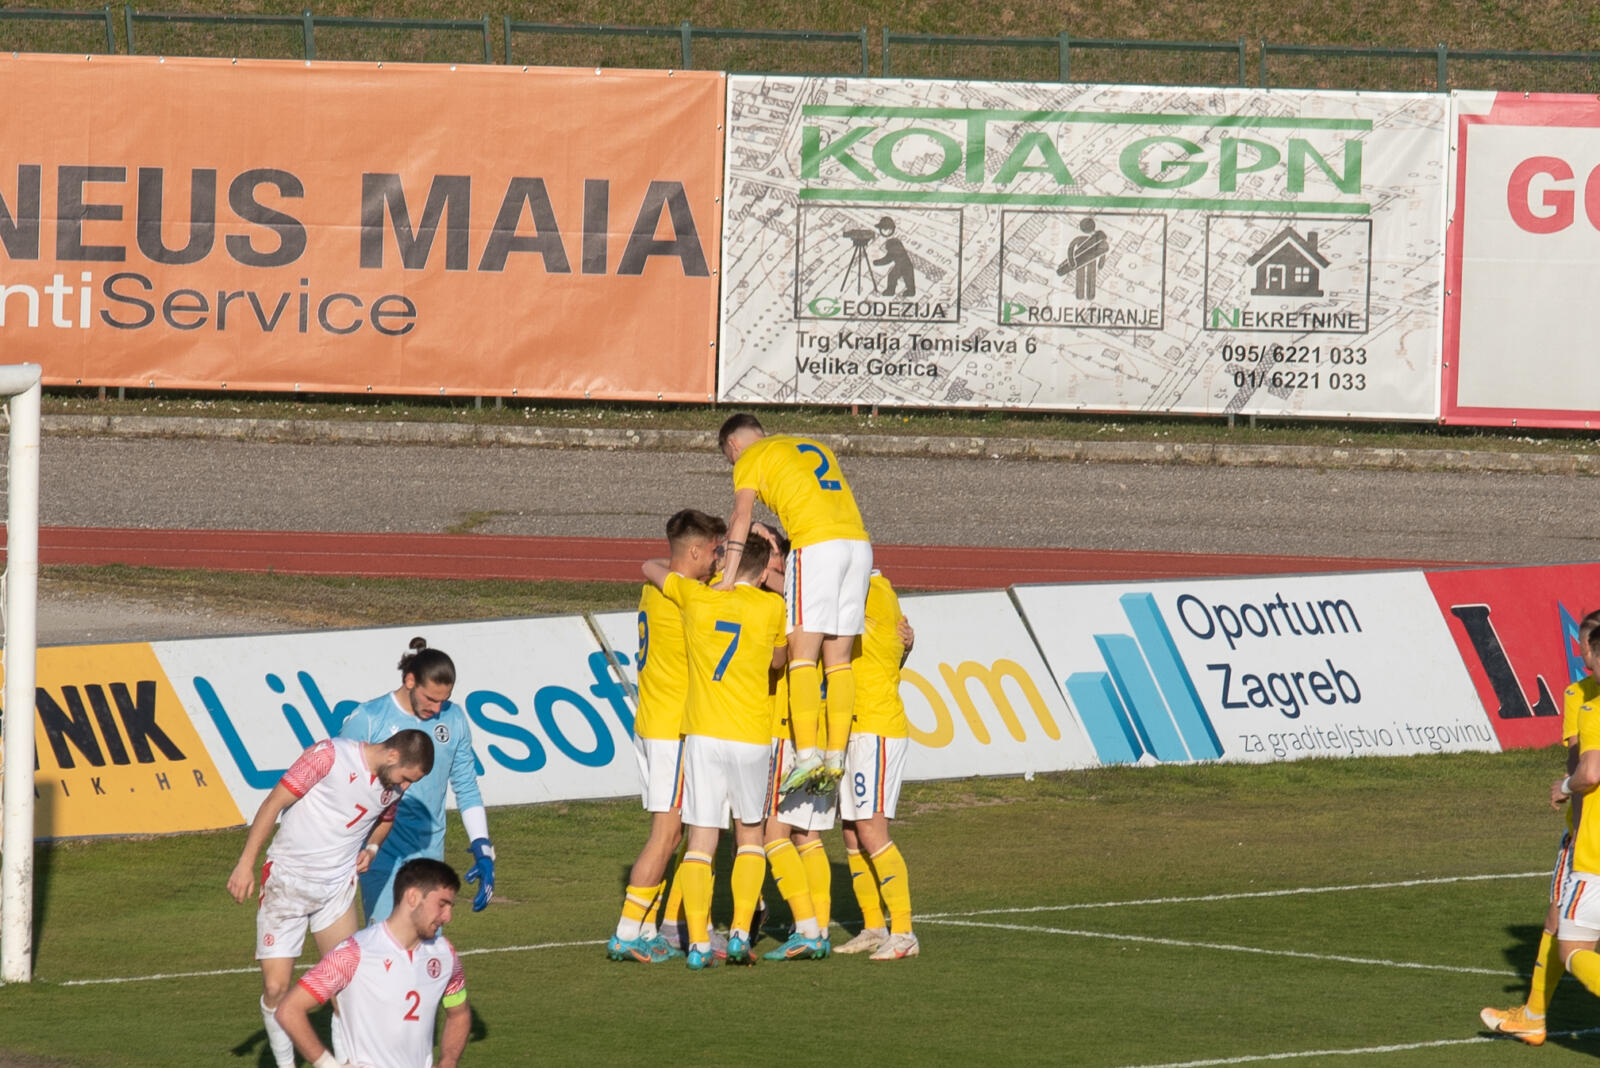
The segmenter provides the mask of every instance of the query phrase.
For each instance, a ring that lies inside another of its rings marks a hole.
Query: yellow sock
[[[646,916],[660,891],[660,887],[641,887],[629,885],[626,889],[621,918],[616,930],[617,937],[630,941],[639,938]]]
[[[828,752],[842,754],[850,735],[855,704],[855,682],[851,665],[845,664],[827,669],[826,735]]]
[[[681,899],[687,922],[687,938],[692,945],[710,945],[709,923],[714,884],[711,855],[697,852],[688,852],[679,866],[674,883],[674,893],[681,887]]]
[[[863,928],[884,929],[886,925],[875,874],[866,857],[858,851],[847,849],[847,859],[851,875],[851,887],[863,918]]]
[[[681,885],[676,878],[671,880],[666,898],[665,905],[660,918],[660,923],[665,924],[673,923],[682,924],[686,923],[683,906],[682,889]],[[677,863],[680,868],[686,853],[686,846],[682,846],[678,852]]]
[[[804,866],[819,931],[825,934],[828,930],[831,919],[831,883],[832,875],[831,864],[821,840],[813,840],[798,847],[798,855]]]
[[[729,931],[741,931],[749,934],[755,910],[766,874],[766,852],[758,845],[738,846],[731,875],[731,887],[733,895],[733,917]]]
[[[803,756],[816,750],[819,719],[821,714],[821,679],[815,661],[795,661],[790,664],[788,672],[791,732],[797,752]]]
[[[1566,970],[1592,993],[1600,994],[1600,954],[1592,950],[1580,950],[1573,953],[1566,962]]]
[[[907,867],[896,845],[892,841],[870,856],[871,863],[877,877],[878,888],[889,913],[890,929],[893,934],[910,933],[912,929],[912,912]]]
[[[776,885],[791,910],[796,927],[809,937],[817,937],[816,916],[812,896],[809,891],[807,871],[793,843],[786,837],[766,843],[765,854]]]
[[[1543,1016],[1547,1011],[1548,1005],[1564,969],[1559,959],[1557,938],[1546,930],[1542,934],[1526,1005],[1527,1012],[1534,1016]]]

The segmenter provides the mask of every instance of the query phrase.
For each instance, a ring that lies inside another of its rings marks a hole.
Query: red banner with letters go
[[[0,116],[0,338],[8,362],[37,361],[49,385],[702,400],[714,392],[724,80],[715,72],[662,72],[113,57],[0,56],[0,97],[28,103]]]

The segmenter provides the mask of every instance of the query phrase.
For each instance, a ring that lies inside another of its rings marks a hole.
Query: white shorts
[[[1550,903],[1555,904],[1560,902],[1566,879],[1571,870],[1574,841],[1574,834],[1572,830],[1568,830],[1563,834],[1553,871],[1550,892]]]
[[[830,540],[791,550],[786,560],[785,591],[788,630],[827,635],[859,635],[864,631],[865,605],[873,564],[871,542],[852,540]]]
[[[645,739],[635,736],[634,743],[642,784],[642,799],[644,809],[651,812],[669,812],[681,808],[683,783],[681,746],[682,740]]]
[[[837,810],[837,795],[819,795],[808,790],[796,790],[776,797],[776,788],[794,766],[796,755],[792,740],[785,739],[773,742],[773,768],[771,792],[778,800],[774,811],[769,808],[769,815],[775,815],[785,825],[796,830],[811,831],[824,831],[834,829]]]
[[[341,919],[354,903],[357,881],[354,873],[335,881],[308,878],[290,871],[277,870],[269,861],[263,871],[257,920],[256,959],[298,958],[308,930],[314,933],[327,929]]]
[[[902,783],[909,742],[908,738],[892,738],[863,733],[853,733],[847,745],[845,757],[845,776],[840,788],[839,799],[840,818],[849,821],[865,820],[879,813],[893,820]]]
[[[1567,875],[1561,896],[1558,938],[1563,941],[1594,941],[1600,938],[1600,876],[1573,871]]]
[[[769,746],[690,734],[684,738],[682,749],[683,774],[682,821],[689,826],[727,828],[730,816],[742,823],[762,823],[766,815],[766,796],[770,759]]]

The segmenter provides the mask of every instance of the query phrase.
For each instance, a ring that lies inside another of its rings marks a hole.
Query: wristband
[[[329,1051],[325,1049],[323,1053],[312,1062],[312,1068],[344,1068],[341,1062]]]
[[[1572,797],[1571,782],[1571,775],[1563,778],[1559,785],[1560,792],[1565,796]]]
[[[377,855],[381,848],[379,844],[373,843],[369,843],[364,847],[364,851],[375,856]]]

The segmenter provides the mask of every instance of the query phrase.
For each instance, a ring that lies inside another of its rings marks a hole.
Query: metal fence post
[[[106,39],[107,52],[112,54],[116,52],[114,29],[114,18],[112,14],[110,5],[106,4],[103,8]]]
[[[491,48],[491,28],[490,15],[484,14],[482,18],[483,61],[485,65],[493,63]]]
[[[125,3],[124,8],[124,20],[128,54],[135,54],[134,25],[131,3]]]
[[[681,68],[685,70],[693,69],[692,50],[692,30],[690,20],[684,19],[680,25],[681,45]]]
[[[1070,81],[1069,35],[1066,31],[1061,31],[1058,36],[1058,80],[1063,83]]]
[[[1448,83],[1447,65],[1448,61],[1448,49],[1445,43],[1439,42],[1436,47],[1436,71],[1437,89],[1441,92],[1447,91]]]
[[[511,65],[513,60],[512,43],[512,17],[508,14],[503,17],[504,49],[504,60],[507,65]]]
[[[890,30],[886,25],[882,28],[881,63],[881,76],[887,77],[891,74],[890,51]]]
[[[870,75],[870,58],[868,29],[864,24],[860,29],[861,59],[861,76],[866,77]]]
[[[310,8],[302,11],[303,45],[304,58],[309,61],[316,58],[314,35],[314,16]]]
[[[1261,38],[1259,43],[1260,49],[1259,67],[1260,65],[1259,87],[1264,88],[1268,87],[1267,63],[1268,51],[1268,45],[1265,38]]]
[[[1238,40],[1238,86],[1247,87],[1247,43],[1245,38],[1241,36]]]

